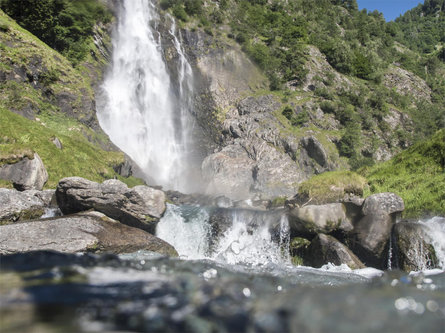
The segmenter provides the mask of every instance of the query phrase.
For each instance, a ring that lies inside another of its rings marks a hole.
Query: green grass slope
[[[436,214],[445,215],[445,128],[435,134],[431,139],[420,142],[398,155],[389,161],[359,170],[360,173],[367,178],[369,185],[368,194],[383,192],[394,192],[403,198],[405,203],[406,208],[404,214],[405,217],[418,217]]]
[[[123,152],[107,151],[112,146],[109,139],[98,127],[93,110],[85,109],[85,105],[91,105],[94,100],[94,93],[91,77],[85,73],[85,66],[74,67],[70,61],[24,29],[0,10],[0,164],[17,162],[23,156],[33,156],[33,152],[37,152],[42,159],[49,175],[49,180],[45,187],[53,189],[61,178],[71,176],[80,176],[96,181],[119,177],[112,168],[124,162]],[[67,96],[66,103],[70,104],[69,113],[64,112],[57,101],[58,96]],[[130,185],[141,184],[141,180],[131,178],[120,179]],[[57,137],[61,142],[64,149],[58,149],[52,141]],[[0,186],[12,186],[7,182],[0,179]]]
[[[0,164],[16,162],[17,157],[24,156],[33,156],[32,152],[37,152],[46,167],[49,177],[46,188],[56,188],[59,179],[70,176],[80,176],[98,182],[117,176],[112,167],[124,162],[123,153],[105,151],[89,142],[74,129],[67,132],[48,127],[44,124],[30,120],[0,107]],[[131,186],[142,183],[137,179],[132,177],[128,178],[117,177]],[[61,141],[63,148],[59,150],[53,142],[55,136]],[[71,120],[67,119],[65,123],[69,124]],[[3,181],[0,185],[8,185]]]

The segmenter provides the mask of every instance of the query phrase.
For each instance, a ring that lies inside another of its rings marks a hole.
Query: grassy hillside
[[[406,209],[404,213],[405,217],[416,217],[424,215],[438,214],[445,215],[445,130],[441,129],[431,139],[420,142],[399,154],[391,160],[384,163],[378,164],[372,167],[363,168],[358,172],[367,178],[369,185],[368,194],[382,192],[393,192],[401,196],[405,200]]]
[[[99,129],[94,108],[94,93],[91,77],[86,74],[86,66],[73,67],[72,63],[60,53],[49,47],[39,39],[21,27],[0,10],[0,164],[14,162],[21,156],[32,156],[34,151],[40,155],[50,176],[46,188],[54,188],[61,177],[80,176],[99,181],[117,176],[113,168],[124,161],[123,152],[107,151],[111,144],[108,137]],[[64,149],[57,149],[53,142],[56,137],[61,141]],[[123,180],[130,184],[141,183],[141,181],[132,178]],[[93,70],[98,70],[96,64],[90,63],[92,77],[97,75]],[[0,185],[9,186],[3,180]]]
[[[33,121],[0,107],[0,164],[16,162],[18,156],[33,156],[32,152],[37,152],[46,167],[49,177],[46,188],[55,188],[60,178],[71,176],[81,176],[91,180],[101,182],[117,175],[112,167],[124,162],[123,152],[107,152],[87,141],[83,136],[79,135],[76,127],[67,128],[75,123],[70,119],[55,119],[53,124]],[[124,179],[119,178],[130,185],[141,184],[137,179]],[[57,148],[52,141],[57,137],[63,145],[62,149]]]

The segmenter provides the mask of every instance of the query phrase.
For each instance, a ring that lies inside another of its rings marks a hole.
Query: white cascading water
[[[166,241],[174,246],[180,256],[189,259],[204,259],[207,255],[209,247],[208,241],[209,227],[208,223],[209,215],[206,210],[200,207],[188,207],[189,211],[187,215],[184,214],[184,208],[175,205],[167,204],[167,208],[166,212],[157,226],[156,232],[156,236]]]
[[[422,224],[425,228],[431,240],[431,244],[433,245],[437,260],[441,269],[445,269],[445,218],[437,216],[427,220],[420,220],[418,223]]]
[[[253,222],[244,215],[234,210],[231,214],[232,224],[217,240],[215,245],[211,246],[210,232],[209,215],[206,210],[200,207],[180,207],[168,204],[167,212],[157,225],[156,235],[175,247],[181,257],[188,259],[201,259],[206,258],[229,264],[245,264],[257,266],[265,265],[270,263],[285,264],[289,262],[289,224],[284,214],[280,221],[280,237],[279,242],[273,241],[268,222],[252,227],[247,226],[247,222]]]
[[[188,163],[190,147],[189,130],[191,123],[188,110],[191,105],[192,83],[192,71],[175,33],[176,28],[173,22],[170,30],[178,56],[178,80],[179,92],[175,93],[163,57],[159,33],[152,29],[150,25],[156,25],[159,20],[155,7],[150,0],[123,0],[121,6],[119,20],[113,40],[113,49],[112,68],[106,77],[102,87],[102,97],[98,101],[98,117],[102,127],[114,143],[131,157],[154,184],[161,185],[168,189],[190,192],[193,182],[189,176],[190,163]]]

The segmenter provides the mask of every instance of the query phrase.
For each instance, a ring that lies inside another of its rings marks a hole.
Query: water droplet
[[[414,310],[413,310],[415,313],[420,315],[424,313],[425,309],[424,305],[421,303],[416,303],[416,306]]]
[[[400,311],[401,311],[405,310],[408,306],[408,300],[405,298],[398,298],[395,302],[395,308]]]
[[[249,288],[244,288],[243,291],[242,291],[245,297],[249,297],[251,296],[251,292]]]
[[[145,263],[145,260],[141,260],[140,263],[142,265],[146,264]]]
[[[280,284],[278,287],[277,285],[277,290],[280,291],[282,291],[282,287]]]
[[[436,312],[439,308],[439,306],[437,302],[433,300],[428,300],[426,304],[427,309],[431,312]]]
[[[208,270],[203,273],[203,275],[204,279],[208,280],[216,277],[218,272],[217,271],[216,269],[212,268]]]

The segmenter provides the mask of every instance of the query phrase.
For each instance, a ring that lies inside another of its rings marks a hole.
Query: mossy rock
[[[315,176],[300,184],[297,197],[299,202],[304,203],[309,202],[312,204],[322,204],[338,202],[345,198],[345,196],[350,195],[361,197],[362,196],[367,185],[367,179],[354,172],[341,170],[339,171],[326,172]]]

